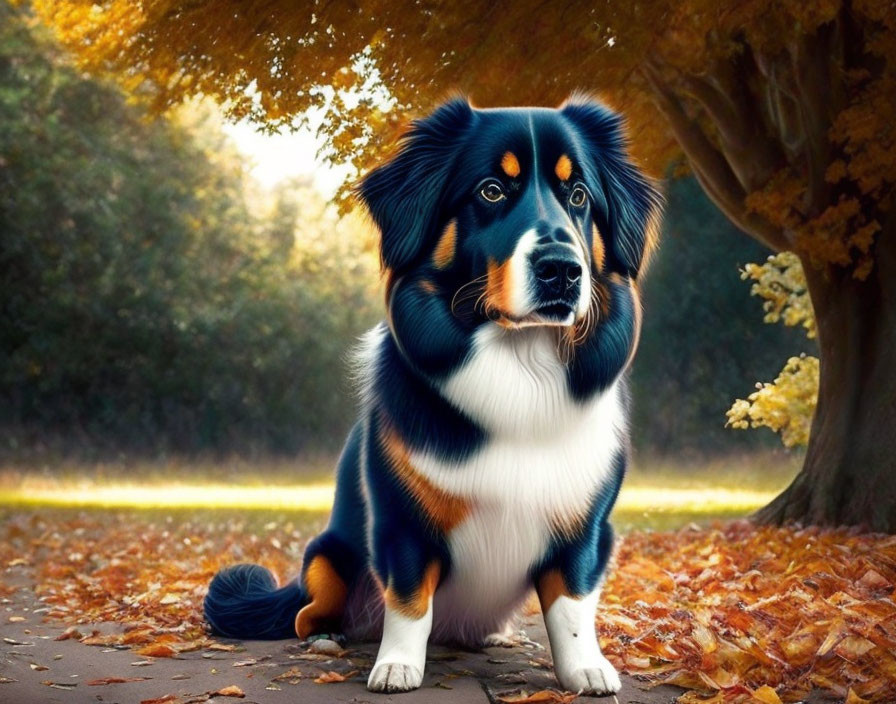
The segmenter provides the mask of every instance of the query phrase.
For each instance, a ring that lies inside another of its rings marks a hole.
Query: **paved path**
[[[349,644],[349,652],[341,659],[311,654],[295,641],[261,642],[233,642],[238,651],[201,651],[183,654],[178,658],[141,658],[130,651],[88,646],[73,640],[55,641],[65,627],[44,623],[32,610],[39,606],[27,582],[20,589],[3,602],[0,614],[0,679],[0,702],[7,704],[83,704],[138,704],[143,700],[175,695],[182,701],[236,684],[246,695],[242,699],[214,696],[195,700],[224,704],[239,702],[265,704],[314,704],[334,702],[382,704],[485,704],[498,702],[497,696],[520,689],[534,691],[557,686],[550,669],[550,657],[540,615],[531,616],[523,625],[533,643],[469,652],[431,646],[423,688],[411,694],[383,695],[368,693],[364,684],[375,654],[376,644]],[[616,699],[619,704],[671,704],[682,690],[670,686],[644,690],[633,678],[623,677],[623,689]],[[345,682],[318,685],[313,679],[328,670],[350,675]],[[146,677],[143,681],[88,686],[93,679]],[[613,697],[598,699],[581,697],[577,702],[614,702]],[[115,631],[113,623],[94,626],[105,633]],[[81,632],[89,632],[91,627],[79,626]],[[291,670],[296,677],[282,677]]]

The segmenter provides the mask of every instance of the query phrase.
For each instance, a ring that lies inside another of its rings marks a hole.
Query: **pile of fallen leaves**
[[[64,519],[58,514],[40,512],[16,516],[4,523],[0,545],[0,565],[28,565],[34,568],[35,592],[45,604],[44,617],[72,624],[60,639],[75,638],[88,645],[132,647],[138,655],[150,657],[172,657],[178,653],[202,649],[212,644],[202,614],[202,603],[209,581],[220,568],[238,562],[262,563],[276,574],[294,576],[299,570],[302,552],[315,527],[304,524],[301,530],[289,522],[277,522],[250,529],[241,521],[159,519],[152,521],[128,512],[82,513]],[[124,626],[124,633],[100,633],[89,626],[107,621]]]
[[[619,669],[654,682],[688,687],[682,702],[759,702],[773,704],[802,700],[813,687],[831,691],[851,704],[896,701],[896,537],[832,530],[757,527],[742,521],[709,529],[687,529],[673,533],[635,533],[621,539],[597,621],[603,650]],[[259,562],[283,577],[296,574],[305,543],[320,527],[317,520],[296,525],[285,519],[260,526],[205,517],[152,520],[131,512],[64,513],[22,512],[0,523],[0,565],[30,565],[47,618],[71,625],[66,634],[87,644],[132,648],[141,656],[163,657],[216,645],[203,626],[202,599],[210,579],[221,566],[240,561]],[[124,625],[123,633],[95,633],[91,625],[102,621]],[[0,593],[13,590],[0,582]]]
[[[607,583],[597,625],[605,654],[622,670],[658,682],[675,684],[692,689],[680,702],[793,702],[803,700],[813,687],[831,691],[851,704],[896,701],[896,537],[837,530],[756,527],[744,521],[705,530],[694,529],[662,534],[639,533],[626,536],[617,548],[616,565]]]

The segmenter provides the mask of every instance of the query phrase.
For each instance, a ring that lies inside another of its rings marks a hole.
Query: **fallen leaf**
[[[67,690],[70,690],[77,687],[78,683],[55,682],[48,680],[40,682],[43,684],[52,688]]]
[[[853,689],[850,689],[847,694],[844,704],[870,704],[871,700],[860,697]]]
[[[118,644],[121,640],[122,636],[114,634],[103,634],[95,630],[90,636],[82,637],[80,640],[81,643],[86,645],[103,646]]]
[[[304,673],[297,667],[293,667],[274,677],[272,681],[297,681],[304,677]]]
[[[12,683],[17,682],[17,680],[3,676],[0,676],[0,684]]]
[[[113,684],[135,682],[152,679],[147,677],[107,677],[96,679],[86,682],[86,686],[101,686]]]
[[[333,671],[329,671],[323,673],[314,679],[314,682],[318,684],[326,684],[343,682],[358,674],[358,671],[353,671],[343,674]]]
[[[753,699],[764,704],[783,704],[775,689],[767,685],[763,685],[763,686],[753,691],[752,694]]]
[[[81,640],[84,636],[78,631],[76,627],[72,626],[68,628],[62,633],[53,640],[59,641],[63,641],[73,639]]]
[[[168,658],[177,656],[177,651],[169,645],[164,643],[156,644],[147,645],[138,649],[135,651],[138,655],[152,657],[164,657]]]
[[[146,699],[140,701],[140,704],[164,704],[178,700],[178,696],[173,694],[169,694],[158,698]]]
[[[231,685],[210,693],[214,696],[232,697],[241,698],[245,697],[245,694],[241,688],[235,685]]]

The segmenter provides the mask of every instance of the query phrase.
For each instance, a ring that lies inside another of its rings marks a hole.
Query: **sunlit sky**
[[[244,121],[237,123],[227,123],[224,127],[225,132],[232,138],[250,166],[251,173],[258,182],[269,188],[286,179],[301,176],[310,176],[318,189],[327,197],[332,196],[348,172],[348,168],[334,168],[322,162],[316,153],[321,141],[307,128],[273,135],[259,132],[254,124]]]

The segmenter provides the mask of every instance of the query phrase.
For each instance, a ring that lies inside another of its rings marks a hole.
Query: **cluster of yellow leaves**
[[[813,356],[803,355],[789,359],[773,383],[757,383],[757,390],[744,399],[737,399],[726,413],[728,426],[739,429],[766,427],[780,434],[783,444],[788,447],[807,444],[812,420],[817,403],[819,376],[819,360]],[[766,323],[781,322],[788,326],[803,326],[808,339],[816,336],[816,323],[802,265],[798,257],[789,251],[770,256],[764,264],[747,264],[742,272],[742,279],[752,279],[751,295],[762,297]]]
[[[811,687],[826,689],[854,704],[896,700],[896,603],[892,600],[896,573],[896,538],[836,530],[755,527],[743,521],[707,530],[632,534],[621,539],[597,623],[604,652],[620,669],[653,682],[677,684],[692,689],[681,701],[790,703],[804,697]],[[0,561],[33,567],[37,592],[48,606],[44,616],[72,625],[66,633],[87,643],[132,648],[142,653],[163,656],[203,647],[233,649],[210,641],[202,623],[201,602],[209,580],[218,567],[238,561],[259,561],[282,575],[295,574],[308,532],[278,521],[252,531],[244,523],[217,519],[148,521],[137,514],[33,514],[9,518],[0,529]],[[104,620],[125,625],[123,634],[82,636],[78,630]],[[321,675],[322,680],[338,681],[338,675]]]
[[[699,702],[793,702],[805,699],[812,687],[828,690],[852,703],[896,701],[896,603],[892,600],[896,578],[896,538],[835,530],[756,527],[744,521],[708,530],[687,530],[667,534],[635,533],[622,539],[597,620],[603,651],[622,670],[657,683],[671,683],[692,689],[679,700],[687,704]]]
[[[815,319],[803,269],[798,257],[790,252],[783,252],[768,257],[764,264],[746,264],[740,277],[745,280],[749,279],[753,281],[750,293],[763,299],[764,321],[768,323],[782,322],[788,326],[801,325],[810,339],[815,337],[816,333]]]
[[[819,361],[817,357],[802,355],[789,358],[784,367],[772,383],[757,383],[757,390],[744,399],[737,399],[726,413],[728,419],[726,425],[739,429],[766,427],[780,434],[783,444],[788,447],[808,444],[811,424],[817,403],[819,376]]]

